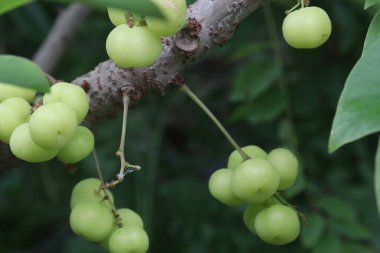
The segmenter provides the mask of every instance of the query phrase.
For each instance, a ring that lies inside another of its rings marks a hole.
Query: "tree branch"
[[[46,73],[50,73],[54,68],[61,58],[67,46],[73,37],[76,30],[79,26],[86,18],[90,14],[90,9],[86,6],[79,4],[73,4],[66,8],[57,18],[50,32],[42,45],[36,53],[33,58],[34,62],[40,66]]]
[[[203,55],[210,49],[216,46],[222,46],[231,39],[238,25],[251,13],[262,5],[265,0],[199,0],[192,5],[188,7],[187,15],[188,17],[188,26],[174,36],[169,38],[162,38],[164,49],[160,57],[154,65],[144,68],[131,68],[123,69],[119,68],[110,60],[101,63],[92,71],[71,81],[86,90],[90,100],[90,109],[86,120],[88,124],[95,125],[100,121],[110,117],[114,116],[120,112],[122,107],[122,95],[125,94],[131,98],[131,106],[136,105],[140,99],[150,93],[155,93],[164,94],[169,90],[175,87],[181,86],[184,82],[181,74],[185,67],[192,63]],[[9,165],[8,161],[3,161],[0,167]],[[0,158],[5,156],[1,154],[5,150],[0,148]]]
[[[123,69],[119,68],[110,60],[101,63],[92,71],[74,80],[73,83],[78,84],[86,90],[90,98],[90,111],[86,121],[91,124],[95,124],[99,121],[114,115],[118,113],[122,107],[122,93],[126,93],[131,99],[131,106],[136,105],[140,99],[150,93],[155,93],[164,94],[172,88],[182,85],[184,81],[181,74],[184,68],[206,53],[212,47],[224,45],[233,35],[239,23],[262,4],[265,0],[199,0],[189,7],[187,12],[188,18],[188,26],[174,36],[169,38],[163,38],[164,49],[160,57],[156,63],[149,67],[145,68],[131,68]]]

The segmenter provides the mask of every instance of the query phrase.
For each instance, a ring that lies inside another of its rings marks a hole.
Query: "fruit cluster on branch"
[[[121,93],[124,92],[131,98],[131,104],[134,105],[143,97],[149,93],[154,93],[165,94],[167,91],[184,83],[181,73],[185,67],[206,53],[210,48],[223,45],[232,37],[239,23],[262,4],[265,0],[220,0],[216,1],[204,0],[199,0],[192,5],[188,7],[187,14],[188,23],[187,27],[174,36],[166,38],[162,38],[163,44],[163,51],[156,63],[149,67],[143,68],[119,68],[111,61],[106,61],[101,63],[92,71],[74,80],[73,83],[78,84],[88,91],[90,98],[90,111],[87,120],[91,123],[95,123],[117,113],[122,104]]]
[[[86,120],[88,124],[95,125],[100,121],[117,115],[122,109],[122,93],[127,94],[131,99],[131,106],[136,105],[140,99],[149,93],[165,94],[169,90],[183,84],[182,72],[186,66],[192,63],[203,55],[212,47],[221,46],[231,39],[237,27],[246,17],[263,4],[265,0],[220,0],[216,1],[204,0],[198,0],[192,5],[188,7],[187,14],[188,26],[174,36],[162,39],[163,45],[163,51],[156,63],[149,67],[141,68],[119,68],[110,60],[98,64],[94,70],[75,79],[72,83],[79,85],[88,93],[90,100],[90,107]],[[0,155],[2,159],[0,170],[8,169],[15,165],[15,159],[10,154],[8,147],[0,146]]]

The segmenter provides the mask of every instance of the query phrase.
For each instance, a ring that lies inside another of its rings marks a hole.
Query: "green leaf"
[[[342,243],[339,237],[335,234],[331,232],[327,233],[326,233],[318,244],[313,248],[312,253],[341,253]]]
[[[307,216],[308,224],[303,227],[300,238],[302,243],[305,248],[310,249],[314,247],[320,240],[323,234],[326,224],[325,220],[321,215],[315,214],[310,214],[308,215]]]
[[[123,9],[142,15],[154,16],[159,17],[163,17],[162,14],[153,2],[149,0],[49,0],[52,1],[63,2],[67,3],[78,2],[91,6],[103,9],[105,9],[108,7],[112,7],[116,8]]]
[[[339,220],[332,220],[331,223],[331,227],[338,233],[343,236],[344,236],[349,239],[356,240],[363,240],[368,239],[372,236],[371,235],[368,229],[357,221],[358,220],[343,220],[345,221]]]
[[[42,71],[37,65],[30,61],[24,58],[16,56],[10,55],[0,55],[0,82],[5,83],[11,84],[32,89],[41,92],[45,92],[49,91],[50,85],[48,80]]]
[[[329,152],[333,152],[343,145],[380,130],[380,105],[379,101],[380,91],[380,76],[379,72],[380,66],[380,40],[377,40],[358,61],[352,70],[346,81],[343,91],[340,97],[336,113],[334,119],[329,141]]]
[[[0,15],[10,11],[16,8],[29,3],[33,1],[34,0],[0,0]]]
[[[240,47],[236,49],[230,57],[229,56],[228,62],[231,63],[235,62],[244,58],[250,57],[258,53],[271,49],[271,43],[267,41],[262,41],[264,42],[251,43],[247,43]]]
[[[319,204],[322,209],[332,217],[336,219],[345,220],[345,221],[354,220],[356,213],[355,209],[347,202],[341,198],[333,196],[321,196],[319,200]]]
[[[378,11],[371,23],[367,32],[366,38],[364,44],[362,55],[364,55],[371,46],[375,44],[379,39],[380,41],[380,11]]]
[[[377,204],[377,208],[380,216],[380,138],[378,144],[377,149],[375,163],[374,183],[376,200]]]
[[[368,245],[351,242],[346,241],[343,246],[343,251],[341,252],[348,253],[375,253],[375,251],[368,246]]]
[[[230,101],[235,102],[239,102],[244,101],[251,100],[257,97],[267,90],[273,83],[279,75],[281,70],[279,65],[271,61],[265,60],[267,61],[255,61],[250,64],[246,65],[243,69],[240,69],[237,75],[234,79],[232,92],[230,97]]]
[[[379,0],[366,0],[364,7],[364,9],[367,9],[372,6],[379,3]]]
[[[241,106],[232,113],[231,120],[233,121],[242,120],[246,120],[253,124],[260,122],[265,122],[270,121],[274,119],[280,115],[284,110],[286,106],[287,102],[285,96],[277,86],[273,86],[259,97],[252,101]]]

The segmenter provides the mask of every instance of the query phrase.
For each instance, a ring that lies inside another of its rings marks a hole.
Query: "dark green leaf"
[[[231,119],[232,121],[241,120],[246,120],[251,123],[254,124],[258,122],[265,122],[270,121],[274,119],[280,115],[284,110],[286,106],[287,101],[284,95],[277,86],[273,86],[259,97],[252,101],[241,106],[232,113]]]
[[[29,3],[33,1],[34,0],[0,0],[0,15],[4,13],[8,12],[16,8]]]
[[[262,42],[252,43],[248,43],[236,49],[230,57],[229,60],[230,63],[240,60],[244,58],[252,56],[260,52],[262,52],[266,50],[271,49],[271,45],[270,42],[266,41]]]
[[[313,248],[312,253],[341,253],[342,243],[339,237],[335,234],[331,232],[329,232],[324,235],[319,243]]]
[[[364,55],[370,47],[376,43],[376,41],[380,40],[380,12],[379,10],[373,19],[369,27],[364,44],[362,55]]]
[[[329,152],[333,152],[343,145],[380,130],[380,105],[379,101],[380,93],[380,77],[379,73],[380,65],[380,40],[377,40],[358,61],[352,70],[346,81],[343,91],[340,97],[336,113],[334,119],[329,141]]]
[[[28,88],[33,89],[40,92],[47,92],[50,86],[49,82],[42,71],[37,65],[30,61],[24,58],[10,55],[0,55],[0,82],[4,83],[13,84],[19,86]]]
[[[337,219],[346,220],[352,220],[355,218],[356,212],[352,205],[351,205],[347,202],[341,198],[333,196],[322,196],[319,200],[319,204],[322,209],[332,217]]]
[[[376,196],[377,208],[380,215],[380,140],[379,140],[377,148],[375,163],[374,183],[375,189],[375,194]]]
[[[343,251],[341,252],[348,253],[375,253],[375,251],[368,246],[364,244],[355,243],[351,242],[345,242],[343,246]]]
[[[79,2],[91,6],[98,8],[105,9],[108,7],[112,7],[116,8],[123,9],[142,15],[147,15],[151,16],[162,17],[162,15],[158,8],[154,5],[152,1],[148,0],[127,0],[129,1],[123,0],[49,0],[52,1],[64,2],[66,3]]]
[[[365,4],[364,9],[366,9],[374,5],[379,3],[379,0],[366,0]]]
[[[370,233],[368,229],[361,224],[356,220],[343,220],[345,221],[339,220],[332,220],[331,223],[332,229],[333,229],[338,233],[341,235],[353,240],[360,240],[369,239],[370,237]]]
[[[232,93],[230,97],[230,101],[235,102],[239,102],[244,101],[251,100],[257,97],[267,90],[280,74],[280,66],[272,61],[265,60],[267,61],[255,61],[250,64],[239,70],[238,75],[234,79]]]
[[[302,230],[301,231],[301,241],[304,247],[310,249],[314,247],[320,240],[323,234],[326,224],[326,223],[323,217],[317,214],[311,214],[307,215],[308,224],[304,226]]]

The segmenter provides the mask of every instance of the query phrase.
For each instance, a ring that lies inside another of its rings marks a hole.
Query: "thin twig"
[[[99,161],[97,155],[95,148],[94,148],[93,152],[92,152],[95,164],[96,169],[97,171],[98,177],[102,185],[104,184],[104,180],[102,174]],[[105,198],[109,203],[111,206],[114,212],[118,211],[117,210],[110,198],[110,197],[106,189],[105,189],[100,186],[99,189],[100,190],[102,190],[104,192]]]
[[[220,130],[231,144],[239,153],[243,159],[243,160],[247,160],[251,158],[241,149],[241,148],[220,122],[216,117],[207,107],[190,89],[187,85],[182,85],[180,89],[184,92],[202,109],[210,118]]]

